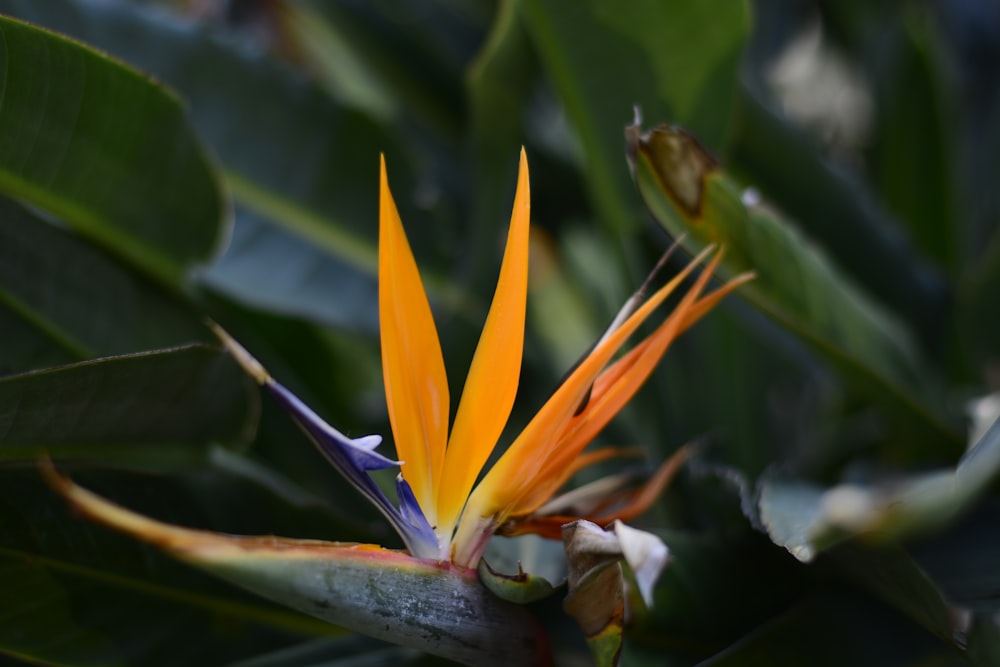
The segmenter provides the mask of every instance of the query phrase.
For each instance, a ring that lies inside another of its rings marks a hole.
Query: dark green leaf
[[[269,308],[282,304],[278,311],[350,328],[372,331],[375,319],[358,310],[358,302],[373,301],[377,222],[378,155],[385,152],[395,197],[409,229],[413,224],[415,179],[420,173],[425,188],[437,188],[428,171],[412,167],[405,142],[360,113],[337,105],[300,75],[221,33],[216,33],[127,2],[90,3],[61,0],[0,0],[0,8],[101,47],[158,77],[185,95],[195,127],[218,157],[229,188],[238,204],[233,246],[204,277],[205,282],[243,302]],[[444,304],[456,304],[455,293],[442,290],[440,280],[428,280],[430,292],[445,293]],[[432,247],[440,253],[441,245],[437,238]]]
[[[626,646],[671,657],[679,664],[692,664],[715,653],[787,608],[799,595],[806,579],[804,569],[760,536],[752,532],[727,537],[671,531],[658,532],[671,551],[671,561],[656,587],[654,603],[649,610],[635,617],[626,638]],[[622,664],[631,664],[627,650]]]
[[[526,0],[521,3],[522,13],[541,58],[577,131],[586,155],[585,168],[594,205],[612,229],[633,231],[642,219],[636,212],[632,187],[621,159],[621,130],[631,117],[634,105],[639,105],[647,115],[672,117],[695,128],[714,147],[724,143],[736,85],[740,53],[749,24],[746,2],[719,1],[691,3],[631,2],[625,8],[592,1]]]
[[[792,479],[768,478],[760,482],[759,501],[760,518],[772,539],[802,561],[809,561],[819,552],[852,535],[859,535],[874,541],[895,541],[941,528],[969,509],[987,490],[1000,473],[1000,419],[998,419],[967,452],[954,469],[944,469],[864,484],[847,482],[828,488]]]
[[[641,195],[656,219],[693,252],[712,242],[726,246],[725,275],[754,271],[758,277],[740,290],[751,303],[810,344],[868,397],[886,406],[907,435],[909,456],[920,446],[939,455],[956,450],[961,441],[911,334],[895,317],[852,282],[788,220],[742,190],[691,135],[677,127],[660,126],[643,135],[639,126],[630,127],[628,154]]]
[[[105,254],[67,231],[48,224],[10,200],[0,199],[0,298],[23,323],[5,330],[5,346],[0,351],[0,367],[10,370],[28,370],[31,357],[20,356],[16,339],[28,338],[53,350],[54,359],[81,360],[91,357],[125,353],[208,339],[210,335],[198,317],[144,278],[131,273]]]
[[[357,635],[347,637],[327,638],[313,640],[230,664],[225,667],[374,667],[378,665],[392,665],[402,667],[421,665],[427,661],[426,657],[421,659],[422,654],[412,649],[389,645],[383,642]]]
[[[221,663],[300,640],[303,636],[321,636],[340,632],[336,628],[270,604],[175,563],[155,552],[68,512],[65,502],[44,485],[38,472],[0,470],[0,604],[5,619],[0,625],[0,653],[61,665],[125,664],[161,667]],[[217,476],[201,486],[200,500],[194,500],[198,486],[164,485],[158,477],[94,476],[116,488],[118,500],[151,504],[177,518],[204,525],[207,516],[226,514],[247,524],[266,523],[263,516],[246,517],[247,511],[278,511],[283,505],[245,484],[233,486],[231,478]],[[222,518],[220,522],[237,529],[240,523]]]
[[[758,629],[709,660],[699,663],[699,667],[744,667],[748,665],[807,664],[819,667],[850,665],[861,667],[915,667],[926,664],[954,667],[971,664],[958,652],[898,614],[856,594],[840,592],[821,596],[803,603]]]
[[[961,609],[951,605],[928,575],[901,548],[895,547],[868,549],[855,544],[845,544],[829,552],[831,560],[839,570],[852,580],[944,641],[960,647],[966,646],[969,618]]]
[[[754,93],[744,88],[740,97],[731,145],[725,156],[730,166],[744,176],[747,182],[760,190],[836,261],[850,276],[907,323],[926,347],[938,346],[945,333],[949,288],[942,276],[918,256],[902,231],[899,221],[892,218],[878,202],[875,193],[855,174],[823,155],[817,143],[806,133],[760,101]]]
[[[0,378],[0,456],[6,460],[33,460],[42,446],[54,453],[87,456],[88,448],[125,447],[147,444],[204,446],[213,442],[235,444],[246,443],[256,427],[258,392],[229,356],[215,349],[199,345],[103,359]]]
[[[950,224],[955,215],[953,199],[954,149],[954,116],[947,107],[950,97],[944,88],[942,55],[930,12],[910,11],[902,14],[899,23],[884,39],[885,61],[876,73],[874,105],[878,113],[874,144],[869,150],[872,178],[886,203],[907,226],[916,245],[923,254],[954,275],[960,271],[959,237],[962,225]]]
[[[225,205],[216,177],[186,118],[182,105],[172,94],[142,74],[96,51],[58,35],[9,18],[0,18],[0,93],[0,189],[55,214],[98,243],[110,249],[155,278],[176,284],[193,265],[208,260],[224,234]]]

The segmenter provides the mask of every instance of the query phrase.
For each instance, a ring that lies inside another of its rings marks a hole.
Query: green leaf
[[[642,217],[637,214],[631,185],[620,158],[621,128],[631,118],[633,105],[638,105],[649,113],[666,114],[697,129],[713,147],[723,144],[727,132],[737,79],[740,53],[749,25],[747,3],[724,0],[692,3],[631,2],[625,7],[595,1],[555,0],[525,0],[520,3],[522,15],[548,73],[578,133],[586,155],[585,170],[594,204],[606,224],[617,231],[634,230]]]
[[[966,646],[970,620],[968,612],[950,604],[932,580],[910,557],[903,549],[896,547],[869,549],[853,544],[846,544],[830,552],[831,559],[840,572],[943,640],[959,647]]]
[[[939,345],[947,326],[949,287],[941,275],[915,252],[911,242],[904,236],[900,222],[889,215],[871,188],[863,180],[823,154],[817,143],[806,131],[787,120],[780,111],[768,107],[751,91],[744,87],[738,103],[732,141],[724,156],[727,165],[766,195],[767,199],[800,225],[803,233],[824,249],[841,268],[883,304],[904,320],[928,348]]]
[[[806,601],[761,627],[710,659],[698,664],[704,667],[738,667],[761,664],[806,664],[822,667],[853,665],[860,667],[912,666],[926,664],[957,666],[970,664],[959,652],[910,622],[906,618],[859,595],[848,592],[831,592]]]
[[[7,17],[0,18],[0,96],[0,189],[50,212],[160,281],[176,285],[194,265],[208,261],[225,232],[226,207],[216,176],[190,126],[182,105],[171,93],[142,74],[80,43]]]
[[[358,632],[468,664],[501,666],[511,664],[540,665],[550,663],[548,642],[536,620],[524,608],[496,598],[480,584],[474,571],[455,567],[449,563],[412,558],[405,553],[370,545],[272,537],[244,537],[187,529],[155,521],[111,503],[48,470],[47,477],[72,506],[91,519],[159,547],[183,561],[248,590],[308,614]]]
[[[501,238],[508,223],[519,148],[525,143],[525,109],[538,74],[538,64],[523,22],[519,20],[516,2],[505,2],[498,6],[491,30],[480,51],[468,67],[465,79],[469,108],[471,169],[470,188],[470,235],[468,242],[467,262],[484,286],[495,279],[495,270],[477,269],[494,264],[495,239]],[[534,155],[528,152],[529,164],[533,163]]]
[[[435,2],[384,6],[368,3],[354,5],[307,1],[286,6],[280,16],[283,26],[330,95],[348,107],[364,109],[369,116],[408,126],[426,139],[432,139],[439,149],[449,149],[459,138],[461,101],[460,78],[476,44],[481,25],[488,16],[488,6],[475,3],[452,4]]]
[[[216,441],[236,445],[246,443],[256,424],[258,401],[257,390],[228,356],[208,346],[194,345],[188,347],[100,359],[0,379],[0,458],[8,460],[33,460],[44,446],[54,455],[101,456],[101,449],[132,447],[145,444],[204,446]]]
[[[956,318],[959,329],[956,338],[968,356],[967,363],[974,369],[988,368],[1000,361],[1000,313],[994,306],[1000,285],[1000,230],[996,230],[986,247],[980,260],[968,270],[958,292],[957,314]]]
[[[949,524],[984,494],[1000,472],[1000,419],[997,419],[960,460],[955,468],[938,470],[868,484],[844,483],[828,488],[797,480],[774,477],[762,480],[759,489],[759,508],[760,518],[772,539],[802,561],[809,562],[819,552],[855,535],[877,542],[892,542],[926,533]]]
[[[878,77],[874,84],[877,130],[874,134],[875,141],[868,151],[873,180],[887,205],[906,223],[916,245],[923,254],[955,276],[962,269],[959,249],[963,225],[956,224],[953,198],[955,166],[954,129],[960,123],[948,107],[949,100],[942,71],[942,52],[930,12],[911,11],[902,13],[900,22],[884,39],[885,61],[876,73]]]
[[[744,201],[744,194],[691,135],[678,128],[660,126],[643,135],[637,125],[629,129],[628,154],[641,195],[656,219],[675,237],[684,239],[684,245],[693,252],[712,242],[726,246],[725,275],[754,271],[758,277],[740,291],[752,304],[810,344],[867,396],[888,408],[909,437],[910,453],[919,442],[939,454],[961,443],[930,380],[909,331],[851,281],[820,251],[811,245],[792,224],[753,198]]]
[[[626,637],[623,664],[632,664],[632,652],[651,653],[663,660],[668,657],[678,665],[691,665],[712,655],[788,608],[801,595],[807,579],[804,568],[757,533],[750,531],[723,535],[719,530],[711,534],[661,530],[656,532],[670,548],[671,561],[655,588],[654,604],[645,612],[635,614]]]
[[[28,337],[53,349],[52,356],[60,361],[132,352],[209,339],[209,335],[198,317],[170,295],[165,294],[155,285],[129,271],[96,248],[67,231],[48,224],[12,201],[0,198],[0,300],[22,321],[18,327],[5,330],[5,344],[0,351],[0,366],[13,370],[33,368],[31,360],[20,355],[16,339]]]
[[[306,637],[328,636],[342,631],[332,626],[274,605],[176,563],[153,550],[96,525],[69,511],[64,500],[55,495],[35,470],[0,470],[0,606],[4,611],[4,622],[0,626],[0,653],[46,664],[71,665],[123,664],[161,667],[221,663],[278,648]],[[113,486],[117,497],[151,504],[180,520],[204,523],[207,517],[225,512],[234,517],[253,512],[272,513],[289,509],[253,487],[217,475],[199,488],[175,483],[164,486],[162,477],[102,473],[85,476],[100,486]],[[224,521],[234,528],[240,523]],[[262,515],[256,523],[268,522]]]
[[[524,571],[520,569],[516,574],[507,575],[494,570],[485,560],[481,560],[477,569],[478,576],[482,584],[493,594],[502,599],[519,604],[527,604],[548,597],[554,593],[555,588],[547,579]]]
[[[259,214],[240,206],[236,225],[230,245],[218,264],[205,273],[204,281],[209,288],[247,306],[290,317],[305,317],[314,322],[351,331],[371,333],[377,330],[377,312],[370,306],[378,296],[374,269],[366,260],[374,250],[373,245],[344,262],[311,242],[270,223]]]
[[[199,27],[133,2],[94,3],[60,0],[0,0],[1,9],[99,46],[166,82],[185,97],[195,127],[219,160],[225,182],[237,205],[233,239],[226,253],[200,277],[205,284],[242,303],[369,333],[374,331],[375,316],[359,305],[375,300],[378,153],[385,153],[397,202],[408,228],[420,223],[421,213],[410,194],[419,187],[436,188],[419,158],[411,158],[408,133],[400,131],[401,137],[359,112],[339,105],[299,74],[222,32]],[[446,306],[458,305],[461,298],[430,274],[427,289]],[[440,238],[436,235],[430,248],[441,253]],[[419,235],[410,240],[419,247]]]
[[[358,635],[344,637],[316,639],[230,664],[225,667],[370,667],[374,665],[398,665],[402,667],[421,665],[427,662],[426,657],[418,651],[391,645]]]

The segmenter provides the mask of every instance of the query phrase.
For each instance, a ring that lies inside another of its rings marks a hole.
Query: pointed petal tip
[[[359,448],[371,451],[380,446],[383,440],[382,436],[377,434],[373,434],[365,436],[357,438],[353,438],[352,441],[355,446]]]
[[[241,345],[234,339],[219,325],[212,320],[208,320],[207,325],[248,375],[261,385],[265,385],[272,381],[271,377],[261,364]]]

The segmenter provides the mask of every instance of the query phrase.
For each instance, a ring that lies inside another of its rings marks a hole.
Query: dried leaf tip
[[[234,339],[219,325],[211,320],[207,320],[207,325],[248,375],[261,385],[265,385],[271,382],[272,378],[260,363],[241,345]]]

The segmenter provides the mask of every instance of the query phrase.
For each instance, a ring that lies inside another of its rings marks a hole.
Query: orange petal
[[[610,459],[631,457],[636,458],[643,458],[646,454],[640,447],[622,448],[606,447],[592,451],[581,453],[566,465],[559,468],[545,464],[544,468],[539,469],[545,481],[536,488],[540,489],[534,505],[526,505],[523,500],[511,513],[521,516],[535,512],[542,504],[546,504],[556,491],[566,485],[573,475],[588,467]],[[533,491],[532,498],[537,495]]]
[[[716,255],[671,314],[648,338],[631,350],[597,378],[585,409],[567,427],[558,437],[558,445],[547,459],[542,461],[537,474],[539,482],[525,492],[509,509],[510,513],[520,515],[530,513],[549,499],[563,483],[563,472],[590,442],[622,408],[646,380],[678,333],[687,313],[705,287],[721,257],[721,253]]]
[[[446,445],[449,399],[446,374],[438,336],[426,294],[387,182],[384,156],[381,161],[379,261],[379,311],[383,374],[388,410],[398,458],[403,461],[402,472],[432,526],[436,520],[435,482],[439,479]]]
[[[682,466],[690,457],[694,450],[689,444],[678,450],[659,466],[656,472],[624,505],[619,506],[615,511],[601,515],[601,522],[609,523],[615,520],[628,521],[648,510],[660,495]]]
[[[702,259],[715,249],[709,246],[676,276],[659,290],[604,340],[584,359],[550,398],[475,489],[470,497],[454,542],[459,561],[472,555],[462,551],[480,542],[478,536],[470,533],[484,526],[482,519],[491,517],[494,523],[501,523],[518,500],[540,483],[540,467],[559,446],[559,437],[597,376],[620,348],[642,323],[682,282]]]
[[[440,531],[450,533],[478,475],[493,449],[508,419],[517,391],[522,355],[527,291],[530,206],[530,195],[527,160],[523,148],[520,157],[518,179],[505,252],[493,301],[467,377],[448,445],[438,497],[438,518]]]
[[[702,317],[725,296],[748,280],[750,276],[739,276],[703,298],[698,298],[722,258],[720,252],[706,268],[694,285],[674,311],[653,333],[598,377],[589,402],[579,419],[561,439],[557,456],[545,464],[545,468],[560,469],[577,456],[637,392],[657,365],[673,340]]]
[[[544,514],[542,510],[537,514],[515,518],[504,525],[499,532],[504,535],[515,536],[529,533],[552,539],[559,539],[562,526],[580,519],[585,519],[604,526],[616,520],[627,521],[643,513],[649,509],[690,456],[693,450],[689,445],[680,449],[662,464],[648,481],[637,489],[609,497],[607,503],[598,506],[605,509],[611,504],[618,505],[613,510],[601,509],[585,516],[580,516],[569,514]]]

